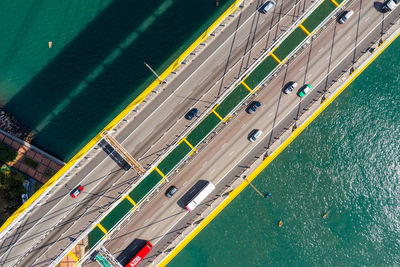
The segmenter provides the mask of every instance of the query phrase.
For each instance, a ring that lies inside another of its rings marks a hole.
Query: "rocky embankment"
[[[11,116],[13,115],[7,113],[4,109],[0,107],[0,129],[1,129],[12,135],[24,140],[25,141],[29,143],[33,139],[34,135],[31,130],[20,125],[18,123],[14,116]]]

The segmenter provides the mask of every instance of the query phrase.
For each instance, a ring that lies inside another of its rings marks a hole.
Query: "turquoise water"
[[[399,89],[400,73],[399,59],[400,39],[398,39],[349,87],[284,151],[254,180],[254,185],[263,192],[272,192],[272,198],[267,201],[259,196],[252,188],[248,187],[211,223],[171,262],[169,266],[353,266],[397,266],[400,261],[400,93]],[[277,227],[280,219],[284,222],[282,228]],[[326,219],[321,218],[324,213],[328,214]]]
[[[133,1],[119,0],[63,1],[37,0],[15,0],[0,2],[0,98],[0,103],[7,111],[16,116],[19,122],[37,133],[33,143],[64,160],[68,160],[103,128],[155,79],[154,75],[143,65],[144,60],[160,73],[176,59],[233,1],[219,1],[220,5],[216,8],[216,1],[212,0],[202,3],[201,9],[197,0],[137,0]],[[52,48],[48,47],[48,41],[53,42]]]

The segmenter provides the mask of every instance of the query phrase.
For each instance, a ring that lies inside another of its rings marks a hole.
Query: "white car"
[[[248,138],[249,138],[249,141],[254,142],[256,141],[259,136],[261,136],[262,132],[261,130],[255,129],[251,131]]]
[[[261,10],[262,13],[266,13],[277,4],[276,3],[275,1],[267,1],[263,6]]]
[[[355,13],[351,10],[347,11],[344,11],[340,16],[338,22],[341,24],[343,24]]]

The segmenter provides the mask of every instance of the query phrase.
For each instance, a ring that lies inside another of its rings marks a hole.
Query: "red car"
[[[83,190],[84,190],[83,186],[80,185],[77,187],[73,190],[72,190],[70,194],[72,198],[74,198],[78,197]]]

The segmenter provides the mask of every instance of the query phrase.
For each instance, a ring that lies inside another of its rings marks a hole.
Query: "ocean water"
[[[231,5],[233,1],[220,0],[217,8],[215,0],[210,0],[200,4],[194,0],[94,0],[86,1],[74,0],[62,1],[40,0],[0,0],[0,71],[0,103],[7,111],[15,116],[21,124],[33,130],[37,134],[32,143],[63,160],[67,161],[101,130],[156,78],[144,65],[144,60],[159,73],[163,71]],[[50,49],[48,42],[53,42]]]
[[[267,200],[260,197],[251,187],[247,187],[241,194],[175,257],[169,265],[174,267],[187,266],[398,266],[400,262],[400,76],[400,39],[398,39],[372,64],[284,151],[254,180],[253,184],[264,193],[271,192],[273,197]],[[280,219],[284,222],[282,228],[277,227]],[[327,212],[327,219],[321,218]]]

